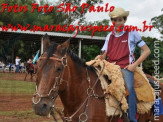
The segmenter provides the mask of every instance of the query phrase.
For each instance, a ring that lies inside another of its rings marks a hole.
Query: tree
[[[1,15],[0,21],[3,22],[3,25],[7,25],[10,24],[15,25],[19,24],[23,25],[30,24],[32,26],[38,23],[40,26],[40,22],[43,26],[44,25],[48,23],[49,24],[53,24],[53,20],[51,16],[47,15],[45,16],[40,12],[35,11],[32,13],[31,14],[32,8],[31,4],[35,1],[29,0],[30,1],[26,0],[27,1],[21,0],[1,0],[0,3],[1,4],[6,3],[10,4],[7,6],[14,6],[16,4],[19,6],[27,6],[28,10],[27,12],[20,12],[14,13],[14,11],[8,12],[5,8],[5,10]],[[1,12],[3,8],[1,6],[0,10]]]
[[[71,3],[71,6],[77,6],[78,7],[76,11],[74,12],[68,12],[64,13],[66,14],[66,19],[67,17],[66,21],[67,25],[71,25],[70,24],[78,19],[80,22],[83,22],[85,18],[85,14],[89,11],[86,9],[85,8],[82,14],[79,13],[82,11],[82,7],[80,7],[80,6],[82,2],[82,0],[68,0],[64,1],[66,0],[61,0],[61,2],[59,2],[59,4],[63,2],[64,2],[65,6],[67,2],[68,3]],[[85,3],[91,5],[89,6],[101,3],[103,3],[103,0],[86,0]]]
[[[3,13],[1,13],[0,21],[0,25],[6,25],[10,24],[14,26],[18,24],[24,25],[28,24],[32,25],[30,27],[32,28],[33,25],[43,26],[46,25],[58,25],[58,24],[62,25],[66,24],[68,25],[77,20],[78,19],[82,23],[88,10],[85,9],[82,15],[81,13],[80,15],[81,7],[79,7],[82,1],[80,0],[71,0],[63,1],[59,2],[54,5],[55,10],[53,12],[49,13],[39,12],[35,10],[33,13],[31,13],[32,9],[31,3],[35,3],[36,0],[1,0],[0,3],[0,4],[7,3],[9,4],[9,6],[17,4],[19,6],[26,6],[28,7],[28,11],[24,13],[25,12],[20,12],[14,13],[14,11],[10,12],[9,13],[6,9]],[[38,50],[38,49],[33,46],[36,42],[29,41],[28,43],[21,40],[19,40],[15,37],[13,40],[13,36],[9,41],[8,39],[6,44],[6,40],[1,40],[0,44],[1,49],[0,50],[0,57],[2,56],[11,55],[11,53],[12,53],[15,58],[16,55],[20,55],[25,61],[27,57],[28,58]],[[71,12],[56,12],[56,6],[62,3],[63,2],[65,3],[63,4],[70,3],[71,3],[71,6],[78,6],[78,8],[76,12],[75,13]],[[90,0],[86,0],[88,1],[84,2],[90,5],[94,5],[98,3],[102,3],[102,0],[96,0],[92,1]],[[52,4],[48,1],[41,0],[40,5],[44,5],[46,4],[50,5]],[[95,35],[100,35],[103,33],[95,33]],[[83,48],[81,48],[86,50],[86,46]],[[2,7],[1,6],[0,11],[2,11]],[[13,54],[12,52],[13,50],[14,52]],[[97,23],[99,22],[94,22]],[[39,45],[41,44],[36,44]]]
[[[82,54],[82,58],[87,61],[92,60],[98,55],[100,54],[101,47],[98,45],[93,44],[91,45],[82,45],[82,50],[81,48],[82,52],[81,50]],[[109,27],[109,20],[104,19],[104,20],[101,21],[89,22],[84,21],[84,25],[83,23],[84,26],[89,25],[95,26],[98,25],[96,26],[104,25],[102,26],[108,25]],[[97,36],[106,37],[109,32],[108,31],[104,32],[100,32],[96,31],[94,34],[94,36]],[[84,35],[92,35],[92,31],[88,32],[90,31],[82,31],[84,32],[80,32],[79,34]]]
[[[33,25],[38,25],[43,26],[47,24],[49,25],[53,24],[53,18],[49,15],[45,15],[39,12],[35,11],[32,13],[31,14],[32,8],[31,4],[35,1],[31,0],[1,0],[0,3],[1,5],[4,3],[8,3],[8,7],[9,6],[17,4],[19,6],[26,6],[28,7],[28,11],[26,12],[14,13],[14,11],[10,12],[9,13],[6,9],[3,13],[1,13],[0,21],[0,25],[6,25],[10,24],[14,26],[18,24],[24,25],[29,24],[31,25],[31,29]],[[40,47],[41,46],[36,47],[35,44],[40,45],[36,42],[32,41],[24,42],[20,40],[18,40],[18,35],[16,38],[14,34],[13,34],[11,38],[12,39],[6,40],[5,39],[0,41],[0,57],[6,58],[7,55],[11,55],[12,53],[12,60],[17,55],[21,56],[23,59],[21,60],[26,60],[26,59],[31,57]],[[2,7],[0,9],[0,11],[2,11]],[[29,50],[30,49],[32,50]]]
[[[158,29],[158,30],[162,36],[163,34],[163,14],[160,15],[152,18],[151,21],[155,28]],[[160,37],[163,38],[163,36]],[[162,10],[163,12],[163,9]]]
[[[97,45],[88,45],[90,46],[86,45],[83,45],[81,51],[82,49],[81,53],[82,51],[82,57],[85,61],[89,61],[94,59],[96,56],[100,54],[100,47]]]
[[[103,26],[103,27],[107,25],[109,26],[109,20],[105,19],[101,21],[88,22],[84,21],[83,24],[85,26],[89,26],[90,25],[95,26],[99,26],[97,27],[102,26]],[[107,30],[106,32],[102,31],[103,32],[96,31],[94,34],[94,36],[97,36],[106,37],[109,32]],[[92,35],[93,30],[89,32],[89,31],[78,32],[80,33],[78,34],[85,35]]]

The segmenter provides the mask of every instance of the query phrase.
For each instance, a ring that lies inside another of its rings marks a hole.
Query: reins
[[[105,66],[105,62],[104,65],[100,73],[99,74],[99,75],[94,84],[92,88],[91,89],[90,82],[90,77],[89,77],[87,68],[86,67],[87,76],[87,80],[89,84],[87,91],[87,97],[77,110],[69,117],[64,117],[66,121],[72,121],[72,119],[80,110],[84,105],[87,101],[86,107],[84,112],[79,115],[79,120],[81,121],[85,121],[83,122],[87,121],[88,117],[86,113],[87,108],[88,108],[89,99],[91,96],[95,96],[93,97],[98,98],[98,97],[99,96],[95,95],[94,91],[95,85],[96,87],[98,80],[99,82],[99,78],[100,78],[102,73]],[[82,116],[85,116],[85,120],[82,120]]]

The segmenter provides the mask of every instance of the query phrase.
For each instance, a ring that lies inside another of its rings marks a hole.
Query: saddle
[[[153,90],[151,90],[151,86],[149,82],[149,81],[144,73],[140,67],[137,67],[134,72],[134,88],[136,93],[137,99],[138,101],[142,101],[147,102],[154,101],[155,99],[153,96]],[[129,93],[126,87],[126,97]]]
[[[125,87],[125,83],[123,77],[123,75],[119,66],[114,64],[115,63],[110,63],[105,60],[103,60],[97,59],[99,60],[93,60],[85,63],[90,66],[91,65],[95,67],[97,75],[98,75],[100,80],[101,82],[101,86],[107,99],[105,99],[106,107],[106,112],[107,116],[120,115],[122,115],[122,111],[127,112],[128,106],[128,104],[125,96],[126,96],[129,94],[127,88]],[[151,108],[155,100],[155,95],[154,90],[149,83],[149,82],[144,73],[140,67],[137,67],[134,73],[134,87],[137,97],[137,102],[138,100],[137,107],[137,111],[139,114],[143,114],[149,111]],[[99,75],[100,73],[101,75],[100,77]],[[108,81],[112,81],[108,83]]]

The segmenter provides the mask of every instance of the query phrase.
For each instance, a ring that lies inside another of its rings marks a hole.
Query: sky
[[[104,0],[104,6],[107,3],[109,3],[110,6],[121,7],[125,9],[126,11],[130,11],[130,13],[127,20],[126,25],[130,25],[137,26],[140,28],[144,27],[142,22],[146,20],[146,24],[149,25],[151,24],[151,18],[156,17],[154,16],[158,16],[162,14],[163,14],[163,11],[160,10],[163,8],[163,0]],[[109,13],[108,13],[102,12],[104,13],[90,13],[86,15],[87,20],[90,21],[100,20],[105,19],[109,19]],[[153,37],[160,38],[161,35],[159,33],[157,29],[152,29],[152,31],[139,32],[141,36],[148,36]]]
[[[158,16],[162,14],[163,14],[163,9],[161,12],[161,10],[163,7],[163,0],[103,0],[104,2],[104,4],[99,4],[99,6],[105,6],[106,3],[109,3],[109,7],[111,6],[120,7],[124,8],[126,11],[130,11],[130,13],[127,20],[126,25],[129,25],[138,26],[138,28],[142,28],[143,27],[143,23],[142,22],[146,20],[146,24],[149,25],[151,24],[151,18],[156,17],[154,16]],[[96,21],[106,19],[110,19],[108,14],[110,13],[108,12],[101,12],[99,13],[94,12],[90,13],[87,13],[86,16],[86,21]],[[155,37],[160,39],[160,35],[161,36],[158,31],[158,30],[153,28],[152,31],[139,32],[141,36],[146,36]],[[57,2],[59,0],[48,0],[51,1],[53,3]],[[81,0],[84,2],[87,0]],[[38,1],[40,0],[36,0]]]

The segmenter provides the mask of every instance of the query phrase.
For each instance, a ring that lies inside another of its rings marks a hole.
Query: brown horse
[[[36,91],[33,97],[33,108],[36,114],[43,116],[47,116],[51,111],[53,107],[55,100],[59,94],[64,107],[64,121],[71,121],[76,122],[80,121],[95,122],[108,122],[111,120],[114,122],[118,122],[119,116],[109,117],[106,116],[105,107],[105,102],[103,92],[100,83],[93,67],[89,66],[86,66],[84,61],[83,61],[77,56],[68,49],[69,45],[69,40],[60,45],[55,44],[51,44],[49,39],[46,34],[43,39],[44,43],[44,52],[39,61],[38,66],[36,78],[36,87],[37,85]],[[141,115],[139,121],[144,122],[151,120],[152,114],[150,111],[149,114]]]
[[[26,80],[28,74],[30,74],[31,78],[30,76],[30,79],[33,80],[34,68],[33,64],[31,63],[25,63],[25,69],[26,69],[24,81]]]

